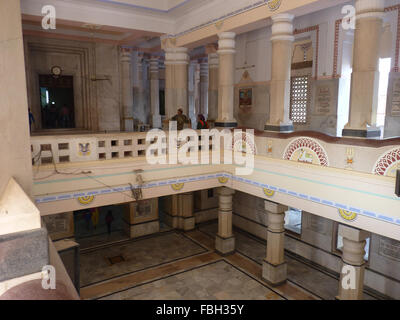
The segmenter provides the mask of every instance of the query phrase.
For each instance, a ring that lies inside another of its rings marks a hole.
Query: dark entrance
[[[73,80],[73,76],[61,76],[56,78],[51,75],[39,75],[40,97],[42,128],[47,129],[75,128],[75,126]]]

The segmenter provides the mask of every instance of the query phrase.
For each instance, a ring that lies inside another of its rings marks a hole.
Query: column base
[[[285,262],[279,265],[274,265],[269,263],[269,262],[265,260],[263,261],[262,276],[263,280],[267,283],[272,286],[279,286],[287,282],[287,263]]]
[[[372,139],[376,139],[381,137],[381,130],[377,128],[373,128],[375,129],[343,129],[342,133],[343,137],[352,137]]]
[[[238,124],[236,123],[238,122],[215,122],[215,128],[236,128]]]
[[[216,238],[215,243],[216,251],[220,254],[224,256],[232,254],[235,252],[235,237],[233,236],[229,238],[223,238],[217,235]]]
[[[282,133],[290,133],[294,131],[294,127],[293,124],[289,125],[267,125],[269,124],[265,125],[264,130],[265,131],[277,132]]]
[[[152,118],[152,123],[151,121],[152,127],[152,129],[162,129],[162,123],[161,116],[159,115],[153,115]]]
[[[361,266],[355,266],[347,265],[354,268],[354,274],[348,273],[347,275],[341,274],[339,282],[339,292],[336,298],[338,300],[363,300],[364,276],[366,263]],[[351,284],[355,285],[353,289],[349,288],[347,289],[343,287],[343,282],[350,287]],[[354,279],[350,279],[353,275]]]
[[[195,218],[194,216],[190,217],[186,217],[172,216],[166,213],[165,214],[165,223],[169,226],[175,229],[186,231],[190,231],[195,229]]]

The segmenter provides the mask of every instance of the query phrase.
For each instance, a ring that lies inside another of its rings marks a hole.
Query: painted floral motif
[[[400,166],[400,148],[396,148],[389,151],[379,158],[374,167],[373,173],[378,175],[394,177],[396,176],[396,172],[397,170]]]
[[[80,197],[77,199],[80,204],[84,206],[88,205],[94,201],[95,197],[96,196],[83,196],[85,197]]]
[[[229,178],[225,177],[219,177],[218,180],[221,184],[226,184],[229,180]]]
[[[329,162],[327,154],[323,147],[315,140],[307,137],[302,137],[294,140],[288,145],[284,153],[284,159],[306,163],[315,164],[323,166],[329,166]]]
[[[172,184],[171,186],[174,191],[179,191],[183,189],[184,185],[184,183],[180,183],[176,184]]]
[[[269,190],[271,189],[264,188],[263,190],[264,194],[268,197],[273,197],[275,195],[275,191],[273,190]]]
[[[339,209],[339,213],[342,218],[347,221],[354,221],[357,217],[358,216],[357,213],[342,209]]]

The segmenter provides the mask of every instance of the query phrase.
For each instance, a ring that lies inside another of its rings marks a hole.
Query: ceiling
[[[112,4],[130,7],[132,8],[150,10],[150,11],[167,13],[178,8],[187,3],[196,0],[95,0],[95,1]]]

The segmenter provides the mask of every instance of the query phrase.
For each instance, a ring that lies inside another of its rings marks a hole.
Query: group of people
[[[99,213],[98,209],[89,209],[84,212],[84,216],[83,216],[85,221],[87,230],[90,231],[90,228],[91,222],[93,226],[95,230],[96,229],[99,222]],[[108,211],[105,217],[105,223],[107,227],[108,234],[110,235],[111,233],[112,228],[112,224],[114,220],[114,217],[111,210],[108,210]]]
[[[60,108],[57,107],[56,104],[49,104],[44,107],[42,111],[42,115],[44,127],[49,128],[70,128],[72,124],[72,116],[69,107],[65,104]]]
[[[170,120],[178,122],[177,123],[177,130],[183,130],[185,125],[186,124],[190,124],[190,120],[187,116],[183,114],[183,109],[179,108],[181,109],[178,109],[177,114]],[[200,114],[197,117],[197,130],[208,129],[209,127],[204,115]]]

